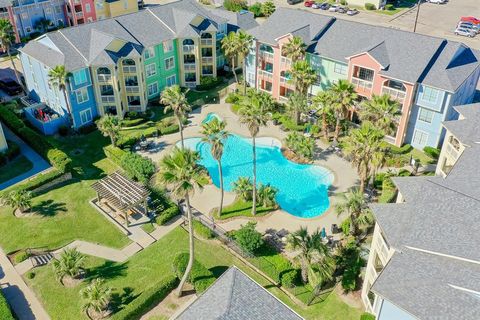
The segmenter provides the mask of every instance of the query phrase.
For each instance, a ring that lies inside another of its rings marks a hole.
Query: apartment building
[[[398,190],[397,204],[372,204],[372,210],[377,221],[374,233],[362,291],[362,299],[367,311],[375,314],[378,320],[413,319],[478,319],[480,308],[478,301],[480,293],[480,257],[478,246],[480,239],[478,231],[478,213],[480,209],[480,177],[476,168],[480,154],[480,133],[478,129],[480,122],[480,103],[455,107],[461,119],[443,122],[446,132],[446,140],[443,146],[436,176],[393,178]]]
[[[71,108],[74,128],[90,123],[95,117],[108,113],[122,116],[129,111],[145,112],[149,100],[157,99],[164,88],[175,84],[187,87],[199,85],[202,78],[216,76],[218,67],[216,54],[219,46],[217,39],[224,36],[231,23],[228,19],[217,16],[191,0],[182,0],[144,10],[134,13],[48,33],[30,42],[20,50],[20,58],[24,67],[25,78],[30,97],[36,102],[45,104],[63,117],[67,116],[67,105],[62,94],[48,83],[48,71],[58,65],[65,65],[66,69],[72,73],[68,88],[68,97]]]
[[[414,33],[338,19],[294,9],[280,8],[263,24],[250,31],[256,40],[255,48],[249,58],[250,63],[247,68],[247,80],[251,86],[270,93],[279,101],[286,102],[294,87],[288,77],[292,62],[287,58],[282,56],[282,46],[295,36],[301,37],[307,47],[307,59],[317,73],[317,81],[309,90],[310,96],[328,88],[339,79],[349,80],[355,87],[357,94],[363,99],[369,99],[374,95],[388,94],[400,103],[402,115],[395,135],[389,138],[390,142],[398,146],[407,142],[420,149],[426,146],[439,147],[443,141],[445,132],[441,125],[442,121],[454,119],[458,116],[452,106],[470,103],[473,99],[477,82],[480,76],[480,53],[461,43]]]

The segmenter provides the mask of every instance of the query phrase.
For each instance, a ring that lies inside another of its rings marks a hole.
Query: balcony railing
[[[101,98],[102,103],[108,103],[115,102],[115,96],[111,95],[102,95]]]
[[[266,51],[261,50],[259,51],[259,55],[261,58],[268,59],[272,59],[272,61],[274,57],[273,53],[268,52]]]
[[[446,153],[455,160],[458,158],[459,154],[459,150],[458,150],[449,142],[447,142],[446,147]]]
[[[125,89],[126,87],[126,92],[129,93],[138,93],[139,91],[139,86],[126,86]]]
[[[136,66],[123,66],[123,72],[126,73],[136,73]]]
[[[403,102],[406,96],[406,92],[399,90],[387,87],[383,87],[382,90],[382,94],[386,94],[390,95],[392,99],[398,100],[399,102]]]
[[[186,81],[185,84],[186,87],[191,88],[195,88],[196,86],[196,82],[188,81]]]
[[[292,80],[285,77],[280,76],[280,83],[283,84],[290,84],[290,80]]]
[[[185,71],[195,71],[196,69],[196,64],[194,63],[185,63],[184,66]]]
[[[195,49],[195,45],[183,45],[183,52],[193,52]]]
[[[107,74],[98,74],[97,76],[97,80],[100,82],[110,82],[112,78],[112,76]]]
[[[202,63],[205,64],[212,64],[213,62],[213,57],[202,57]]]
[[[75,0],[72,2],[76,5],[77,5],[81,4],[81,0]]]
[[[259,75],[263,77],[271,79],[272,77],[273,79],[273,73],[270,72],[265,70],[259,70]]]
[[[80,19],[81,18],[83,18],[83,12],[77,12],[75,13],[76,17]]]
[[[373,86],[373,82],[354,77],[351,82],[356,88],[365,89],[371,90]]]
[[[201,39],[201,45],[204,46],[212,46],[213,44],[213,39]]]
[[[281,59],[281,64],[283,68],[290,68],[292,62],[291,59],[282,56]]]

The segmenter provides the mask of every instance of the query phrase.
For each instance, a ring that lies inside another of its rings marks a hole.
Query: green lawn
[[[119,248],[129,244],[129,239],[90,205],[89,201],[96,196],[91,186],[92,183],[109,172],[116,170],[116,166],[105,157],[102,148],[109,141],[98,132],[86,135],[55,139],[49,138],[51,142],[66,152],[73,158],[74,178],[66,184],[35,197],[32,202],[33,208],[39,215],[26,218],[17,218],[13,216],[11,208],[4,206],[0,208],[0,246],[7,252],[19,249],[44,247],[57,248],[77,239],[85,240]]]
[[[14,178],[19,175],[24,173],[32,169],[33,165],[27,158],[22,155],[20,155],[5,165],[0,167],[0,184]]]
[[[235,202],[230,205],[223,207],[221,216],[218,216],[218,209],[214,209],[216,218],[222,220],[240,216],[253,217],[251,212],[252,208],[252,201],[244,201],[240,199],[236,199]],[[257,212],[256,216],[261,216],[266,214],[276,209],[272,207],[264,207],[257,204]]]
[[[188,246],[188,233],[181,228],[177,228],[153,245],[138,253],[125,263],[115,263],[93,258],[88,259],[87,278],[103,277],[109,286],[114,289],[113,306],[118,309],[126,303],[135,303],[135,298],[162,279],[163,276],[172,274],[171,263],[175,255],[179,252],[186,251]],[[218,277],[230,266],[234,264],[243,270],[258,282],[302,315],[309,319],[358,319],[361,312],[346,305],[333,294],[326,296],[324,301],[319,301],[307,308],[297,306],[281,291],[214,242],[196,241],[196,259],[208,268]],[[82,319],[81,304],[79,297],[79,292],[87,283],[83,283],[75,288],[64,288],[55,280],[51,267],[45,266],[35,269],[35,278],[26,280],[43,302],[52,319]]]

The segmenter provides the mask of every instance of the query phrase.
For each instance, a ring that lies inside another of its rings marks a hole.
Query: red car
[[[477,25],[480,25],[480,19],[474,18],[476,17],[469,16],[467,17],[461,17],[461,21],[468,22],[470,22]]]
[[[305,1],[304,4],[305,7],[310,7],[316,2],[314,1]]]

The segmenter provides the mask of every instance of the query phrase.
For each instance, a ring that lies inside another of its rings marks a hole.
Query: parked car
[[[461,20],[463,22],[470,22],[476,25],[480,25],[480,19],[478,19],[472,16],[464,16],[466,17],[461,17],[460,21]]]
[[[470,22],[462,22],[462,21],[458,23],[457,28],[463,28],[471,30],[478,34],[479,32],[480,34],[480,25],[476,25]]]
[[[317,3],[313,3],[311,7],[314,9],[320,9],[320,7],[322,3],[316,2]]]
[[[8,78],[0,80],[0,89],[1,89],[9,95],[12,96],[14,96],[22,92],[22,89],[20,85],[14,80],[10,78]]]
[[[287,3],[290,5],[294,5],[302,2],[302,0],[287,0]]]
[[[432,3],[440,4],[444,4],[448,1],[444,0],[427,0],[427,2]]]
[[[312,5],[316,2],[312,1],[308,0],[309,1],[305,1],[304,4],[305,7],[312,7]]]
[[[339,7],[341,6],[335,4],[333,6],[332,4],[328,10],[330,12],[337,12]]]
[[[354,9],[349,9],[346,13],[347,15],[352,16],[358,14],[359,12],[357,9],[353,8]]]
[[[349,8],[345,7],[340,6],[337,10],[337,12],[343,14],[347,12],[349,10],[347,9]]]
[[[455,29],[454,33],[457,35],[465,36],[473,38],[476,34],[476,32],[472,30],[460,27],[459,27]]]
[[[320,9],[323,10],[329,10],[329,9],[331,5],[329,3],[325,2],[321,4]]]

